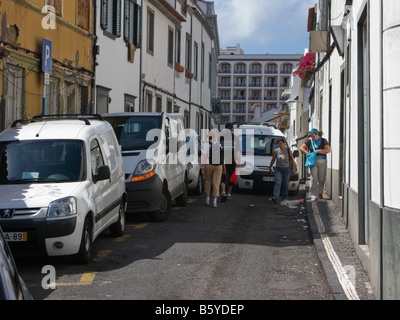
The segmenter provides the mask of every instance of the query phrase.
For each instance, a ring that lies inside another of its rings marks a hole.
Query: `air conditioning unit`
[[[311,52],[327,52],[329,40],[328,39],[328,31],[320,31],[312,30],[311,32],[310,30],[309,48]]]

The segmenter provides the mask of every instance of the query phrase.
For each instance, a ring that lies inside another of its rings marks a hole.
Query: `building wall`
[[[399,26],[400,4],[397,0],[389,1],[353,0],[349,17],[344,24],[345,29],[344,56],[340,56],[336,47],[325,64],[315,75],[314,90],[315,94],[312,118],[312,123],[319,126],[331,142],[331,153],[328,157],[328,171],[326,187],[326,194],[342,208],[343,217],[347,225],[360,260],[368,272],[376,297],[384,299],[400,299],[400,259],[398,253],[400,245],[400,201],[398,196],[400,188],[396,182],[400,176],[398,165],[400,158],[400,145],[397,137],[400,133],[396,119],[400,118],[399,100],[400,96],[399,63],[400,46],[398,40],[400,30]],[[331,16],[340,16],[346,2],[341,0],[341,6],[336,2],[331,4]],[[327,53],[321,53],[319,57],[321,61]],[[343,21],[339,20],[331,24],[339,25]],[[342,147],[340,137],[344,138]]]
[[[219,57],[218,92],[222,104],[230,106],[228,110],[222,110],[222,124],[229,122],[234,122],[239,123],[238,119],[242,119],[245,122],[251,121],[254,115],[249,108],[255,103],[261,103],[262,107],[261,113],[267,112],[268,104],[274,105],[274,109],[278,112],[287,108],[286,99],[281,96],[286,87],[283,83],[283,79],[286,77],[289,85],[293,67],[298,63],[301,55],[256,55],[234,54],[232,55],[222,55]],[[237,77],[245,77],[245,86],[240,86],[236,85]],[[260,85],[255,86],[251,84],[254,77],[261,77]],[[251,72],[252,68],[256,64],[261,66],[261,72],[257,73]],[[236,71],[239,64],[245,64],[245,70],[242,74]],[[276,72],[269,72],[267,67],[270,63],[276,65]],[[230,73],[222,72],[222,65],[230,65]],[[222,78],[230,78],[230,85],[221,85]],[[228,99],[224,99],[221,92],[228,89],[230,96]],[[241,96],[238,91],[244,91],[244,98],[235,100],[235,96]],[[254,99],[254,91],[260,91],[260,99]],[[276,79],[273,85],[268,85],[268,77]],[[244,110],[237,109],[238,103],[244,104]],[[287,70],[283,71],[283,65],[291,66]],[[270,95],[277,98],[269,98]]]
[[[7,74],[3,72],[2,79],[3,99],[1,105],[1,113],[3,120],[8,110],[11,118],[26,118],[42,113],[43,75],[41,67],[43,39],[45,38],[52,41],[52,50],[53,66],[51,75],[51,80],[57,84],[53,87],[47,86],[48,101],[50,98],[54,102],[52,106],[46,106],[52,113],[87,112],[90,108],[90,101],[91,81],[93,73],[92,47],[93,43],[93,20],[92,16],[93,8],[86,2],[86,8],[82,12],[82,3],[78,1],[62,1],[53,24],[49,24],[48,16],[42,13],[43,1],[6,0],[1,2],[0,6],[1,24],[1,42],[9,55],[2,60],[2,68],[6,70],[17,70],[17,76],[13,79],[9,79]],[[10,94],[13,88],[21,95],[20,103],[15,106],[18,111],[12,116],[7,107],[12,98]],[[0,131],[11,124],[8,120],[6,124],[1,120]],[[85,21],[81,19],[83,13]],[[15,78],[19,83],[14,83]]]
[[[108,112],[139,111],[140,93],[141,95],[140,84],[140,63],[141,49],[136,47],[132,44],[127,43],[124,38],[125,26],[122,18],[121,23],[121,35],[117,37],[109,34],[102,29],[101,24],[101,11],[100,2],[96,0],[96,32],[97,40],[96,44],[99,49],[99,53],[96,57],[97,66],[96,69],[96,86],[109,89],[109,98]],[[127,110],[125,104],[125,95],[129,95],[134,100],[134,110]],[[124,0],[121,3],[121,17],[125,17],[127,9]],[[97,112],[104,112],[102,105]],[[130,51],[133,55],[131,58]]]

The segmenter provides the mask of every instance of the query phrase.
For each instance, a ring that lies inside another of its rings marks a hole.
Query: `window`
[[[60,91],[59,86],[59,79],[52,77],[50,77],[50,83],[46,91],[46,98],[45,113],[48,114],[56,114],[60,113],[59,110],[59,95]]]
[[[162,97],[157,95],[156,98],[156,112],[162,112]]]
[[[202,41],[201,50],[201,81],[204,82],[204,75],[205,59],[205,47],[203,42]]]
[[[54,7],[56,15],[61,17],[62,15],[62,0],[46,0],[45,3],[45,5],[49,5]]]
[[[173,67],[173,47],[174,49],[173,38],[174,34],[173,30],[169,27],[168,28],[168,52],[167,61],[169,66],[172,67]]]
[[[89,5],[90,2],[86,0],[78,0],[77,3],[78,8],[77,9],[77,25],[82,28],[88,31],[89,31],[89,18],[90,14]]]
[[[191,71],[192,70],[191,67],[192,49],[191,42],[191,38],[190,34],[187,33],[186,36],[186,45],[185,62],[185,67],[187,71]]]
[[[175,37],[176,55],[176,63],[179,64],[181,63],[181,31],[177,29],[175,31]]]
[[[154,112],[152,111],[152,107],[153,93],[151,91],[147,91],[146,95],[147,107],[147,112]]]
[[[23,78],[23,69],[19,67],[7,64],[7,72],[4,72],[4,78],[6,99],[5,104],[5,116],[1,118],[6,120],[5,122],[0,124],[4,129],[10,127],[14,120],[22,118],[23,112],[23,108],[22,104],[23,102],[22,98]]]
[[[124,24],[124,40],[129,43],[135,45],[136,49],[141,47],[141,28],[140,30],[141,22],[141,7],[137,3],[132,0],[125,0],[125,8],[124,13],[125,11]]]
[[[198,43],[196,42],[194,42],[194,69],[193,71],[194,75],[194,79],[196,79],[197,81],[198,73]]]
[[[107,88],[97,86],[97,95],[96,99],[97,109],[96,107],[97,113],[108,113],[109,101],[109,92],[112,90]]]
[[[99,167],[105,164],[104,163],[104,162],[100,147],[98,143],[97,139],[93,139],[95,140],[92,140],[90,145],[91,159],[91,168],[92,176],[96,175],[98,168]]]
[[[154,12],[150,9],[148,7],[147,20],[147,52],[153,55],[154,53]]]
[[[136,97],[128,94],[126,94],[124,95],[125,99],[125,112],[134,112],[135,110],[135,101]]]
[[[113,37],[121,37],[121,7],[122,9],[121,0],[101,0],[101,19],[100,23],[101,27],[104,31],[104,34]]]
[[[208,87],[211,88],[211,84],[212,80],[211,78],[212,74],[212,57],[210,52],[209,54],[209,80],[208,78],[209,82]]]
[[[172,113],[172,101],[171,99],[167,99],[167,113]]]

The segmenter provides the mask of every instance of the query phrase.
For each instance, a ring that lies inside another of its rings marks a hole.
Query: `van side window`
[[[93,139],[91,142],[90,146],[91,162],[91,168],[92,176],[96,174],[97,172],[97,168],[102,165],[104,165],[104,162],[100,147],[98,142],[97,139]]]
[[[166,118],[165,121],[165,127],[164,131],[166,139],[167,147],[169,147],[169,140],[171,136],[170,126],[170,122],[168,118]]]

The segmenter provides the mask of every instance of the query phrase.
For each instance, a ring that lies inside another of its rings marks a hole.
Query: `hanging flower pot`
[[[184,72],[184,67],[183,66],[179,64],[175,64],[175,70],[179,72]]]
[[[185,74],[186,76],[186,77],[191,79],[195,76],[194,75],[192,72],[188,71],[187,70]]]
[[[314,72],[315,66],[315,54],[313,53],[308,53],[300,59],[300,64],[297,70],[296,69],[293,73],[294,76],[298,76],[305,82],[309,80]]]

